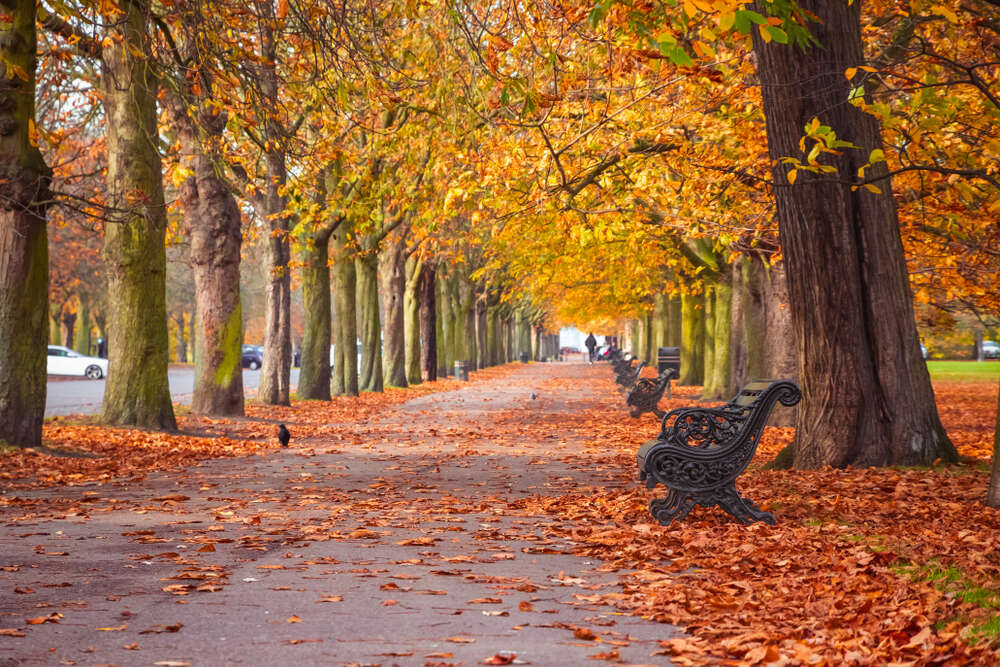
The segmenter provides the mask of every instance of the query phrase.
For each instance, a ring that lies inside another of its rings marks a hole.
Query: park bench
[[[745,524],[762,521],[774,526],[775,520],[773,515],[756,507],[749,499],[741,497],[736,490],[735,481],[753,458],[761,434],[771,412],[777,402],[789,407],[799,402],[802,393],[795,383],[787,380],[753,380],[744,387],[737,396],[723,406],[714,408],[682,408],[673,410],[663,416],[661,430],[657,439],[642,445],[637,452],[639,476],[651,490],[658,482],[668,488],[667,497],[650,501],[650,512],[664,526],[676,519],[683,519],[696,504],[706,507],[718,505]]]
[[[661,420],[665,413],[657,406],[666,390],[669,399],[670,380],[679,378],[679,369],[670,366],[654,379],[650,378],[639,379],[629,391],[626,397],[626,403],[629,407],[628,412],[631,417],[636,418],[647,412],[652,412]]]
[[[616,378],[616,383],[620,385],[621,389],[626,391],[635,386],[639,379],[642,371],[645,366],[645,362],[641,361],[632,366],[631,364],[623,366],[617,373]],[[638,361],[634,357],[632,361]]]

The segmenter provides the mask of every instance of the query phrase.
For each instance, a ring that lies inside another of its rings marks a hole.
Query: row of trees
[[[996,6],[987,1],[833,3],[784,0],[645,3],[617,0],[596,3],[332,3],[327,0],[67,1],[51,6],[1,0],[6,87],[1,89],[3,176],[5,258],[0,385],[0,417],[19,415],[1,436],[9,442],[37,441],[44,399],[43,341],[50,312],[43,295],[45,220],[102,228],[106,286],[99,300],[113,356],[104,416],[108,423],[174,427],[166,381],[165,245],[189,242],[195,301],[196,412],[237,415],[242,411],[240,262],[245,237],[266,251],[265,348],[260,400],[287,405],[291,356],[290,304],[293,279],[301,284],[306,319],[299,395],[319,399],[429,378],[458,358],[485,364],[519,355],[543,323],[635,321],[644,349],[680,340],[689,382],[704,383],[707,397],[725,396],[744,375],[798,373],[804,392],[795,451],[795,465],[917,463],[955,456],[938,419],[916,334],[911,283],[923,302],[996,313],[994,245],[996,126]],[[15,315],[39,310],[38,329],[14,328]],[[363,340],[362,369],[356,369],[355,339]],[[330,341],[339,352],[328,380]]]

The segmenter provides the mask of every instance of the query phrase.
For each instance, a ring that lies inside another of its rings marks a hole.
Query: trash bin
[[[529,354],[527,353],[521,353],[520,356],[520,362],[523,363],[528,363],[529,359]]]
[[[470,363],[466,361],[456,361],[454,363],[454,375],[456,380],[464,381],[468,381],[469,377],[469,369]]]
[[[657,357],[657,370],[658,374],[662,374],[667,368],[674,368],[679,375],[680,369],[680,347],[659,347]]]

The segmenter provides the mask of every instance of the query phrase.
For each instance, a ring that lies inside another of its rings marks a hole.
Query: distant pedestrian
[[[589,362],[593,364],[595,357],[595,352],[597,345],[597,341],[595,337],[591,331],[585,340],[585,345],[588,351],[589,355]]]

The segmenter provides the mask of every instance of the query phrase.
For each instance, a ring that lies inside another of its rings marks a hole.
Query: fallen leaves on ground
[[[657,653],[683,664],[991,663],[1000,656],[987,642],[976,642],[975,629],[992,620],[1000,599],[1000,513],[984,506],[996,405],[995,384],[936,382],[941,418],[964,460],[960,465],[920,469],[861,469],[772,472],[759,468],[792,440],[792,428],[766,428],[753,465],[736,483],[741,493],[777,515],[778,526],[738,524],[717,508],[697,508],[686,521],[665,528],[654,523],[646,504],[665,490],[645,491],[635,479],[635,449],[658,432],[660,422],[650,414],[636,420],[625,418],[622,399],[605,376],[592,372],[585,378],[548,380],[538,390],[538,400],[476,420],[450,420],[447,410],[394,408],[405,401],[465,385],[450,381],[329,402],[296,402],[290,407],[248,405],[248,418],[232,420],[181,417],[181,435],[87,425],[47,424],[44,434],[51,446],[94,454],[100,458],[68,458],[30,452],[4,453],[1,476],[8,488],[70,486],[127,477],[138,480],[153,470],[184,468],[207,458],[246,456],[276,450],[275,424],[285,422],[293,434],[291,453],[309,457],[311,449],[366,451],[384,464],[385,476],[372,479],[365,492],[350,494],[309,475],[295,500],[299,505],[336,508],[326,519],[300,523],[248,509],[250,501],[233,499],[214,508],[217,522],[238,522],[247,532],[240,545],[251,550],[273,540],[351,540],[367,546],[392,534],[385,528],[400,517],[479,517],[472,538],[503,544],[517,538],[532,546],[442,557],[437,576],[462,576],[461,564],[512,560],[516,553],[543,554],[572,552],[607,561],[606,569],[621,570],[623,588],[573,594],[580,604],[604,603],[646,618],[681,626],[688,635],[661,641]],[[429,472],[442,465],[479,466],[487,456],[499,463],[516,460],[522,474],[543,476],[546,493],[518,498],[500,489],[462,498],[437,488]],[[163,585],[162,590],[180,596],[214,590],[227,583],[225,571],[193,567],[174,551],[159,555],[187,568],[172,578],[204,582]],[[584,580],[561,574],[544,583],[495,579],[497,597],[463,598],[469,605],[497,605],[508,590],[537,590],[536,584],[584,586]],[[449,538],[446,527],[436,533],[393,541],[405,562],[422,562],[423,550]],[[554,410],[551,402],[582,384],[601,399]],[[161,492],[147,500],[160,510],[177,512],[192,502],[186,494]],[[952,571],[991,603],[978,604],[955,583],[935,581],[934,572]],[[660,406],[666,410],[692,404],[699,388],[679,387]],[[599,649],[602,632],[558,622],[577,640]],[[380,589],[396,595],[439,595],[445,591],[386,583]],[[197,536],[195,553],[215,554],[209,526]],[[101,495],[87,490],[71,500],[78,515]],[[523,518],[519,528],[503,528],[487,523],[500,516]],[[163,542],[150,530],[129,533],[138,544]],[[29,626],[60,622],[61,613],[24,619]],[[620,661],[617,649],[588,654],[595,660]],[[507,368],[474,373],[481,380],[504,378]],[[9,493],[0,499],[0,508],[28,502]],[[472,645],[477,637],[454,634],[443,641]],[[383,520],[349,521],[378,509]],[[5,628],[0,636],[24,637],[22,628]],[[534,614],[532,602],[521,600],[516,609]],[[139,633],[177,631],[181,623]],[[341,602],[341,595],[328,595],[316,602]],[[323,639],[286,639],[291,646]],[[420,453],[415,462],[403,456],[410,448]],[[515,657],[498,653],[482,660],[493,660]],[[128,623],[99,630],[123,631]]]

